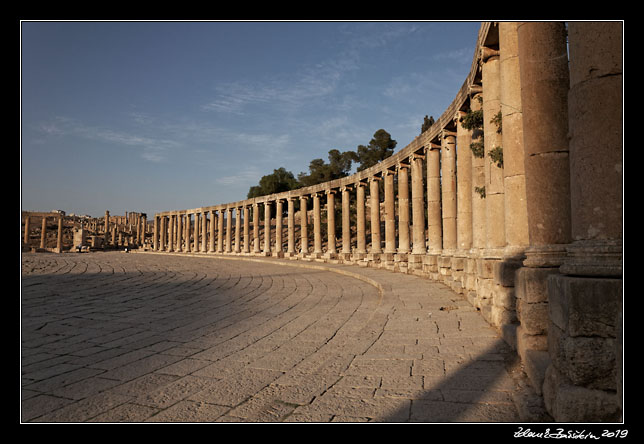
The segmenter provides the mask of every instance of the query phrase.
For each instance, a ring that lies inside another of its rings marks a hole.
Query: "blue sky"
[[[140,211],[150,215],[159,211],[200,207],[245,199],[248,188],[281,166],[296,174],[308,171],[309,162],[316,157],[326,160],[329,149],[355,150],[358,145],[367,144],[377,129],[386,129],[403,149],[419,132],[425,114],[438,118],[455,96],[471,67],[480,22],[21,22],[21,206],[24,211],[48,211],[56,209],[95,216]]]

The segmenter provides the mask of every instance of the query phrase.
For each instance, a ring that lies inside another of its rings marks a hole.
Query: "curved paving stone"
[[[512,422],[520,420],[513,399],[518,386],[510,371],[514,354],[465,300],[442,285],[418,277],[366,268],[328,264],[320,265],[266,258],[234,258],[210,255],[129,254],[116,252],[83,254],[22,254],[22,422],[194,422],[217,421],[248,422],[361,422],[365,421],[388,422]]]

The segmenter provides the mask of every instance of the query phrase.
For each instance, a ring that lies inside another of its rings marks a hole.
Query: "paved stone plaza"
[[[85,254],[22,254],[22,422],[410,422],[520,422],[521,379],[516,355],[467,301],[443,285],[419,277],[361,267],[259,258],[228,258],[199,255],[175,255],[147,253],[100,252]]]

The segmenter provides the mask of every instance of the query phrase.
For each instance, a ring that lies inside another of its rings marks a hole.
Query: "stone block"
[[[517,316],[527,334],[534,335],[539,335],[546,334],[548,330],[549,318],[548,304],[544,302],[542,303],[528,303],[523,300],[517,299]]]
[[[546,371],[551,361],[549,354],[545,351],[528,349],[524,351],[522,359],[524,370],[532,386],[537,394],[542,395],[542,387],[545,379]]]
[[[606,391],[586,388],[573,385],[570,381],[558,372],[554,366],[550,365],[547,370],[543,386],[543,396],[546,407],[551,416],[558,422],[617,422],[621,415],[617,397],[615,393]]]
[[[552,276],[548,280],[549,308],[551,321],[570,336],[594,336],[616,338],[616,325],[621,304],[622,294],[622,280],[618,279],[576,277],[560,275]]]
[[[556,368],[570,380],[572,384],[594,389],[607,390],[616,390],[616,348],[614,339],[598,337],[573,337],[568,335],[554,324],[550,324],[548,334],[548,346],[552,361]]]
[[[493,268],[494,278],[495,282],[505,287],[513,287],[515,284],[515,274],[517,269],[521,268],[522,264],[520,261],[502,260],[503,261],[498,261],[493,264]]]
[[[525,352],[529,350],[548,351],[548,340],[546,335],[532,335],[528,333],[522,324],[517,329],[517,351],[520,357],[523,359],[525,358]]]
[[[492,292],[493,305],[514,311],[516,306],[515,300],[516,301],[514,289],[513,287],[505,287],[498,285],[496,285]]]
[[[523,267],[516,270],[515,281],[516,297],[530,303],[541,302],[548,302],[548,291],[547,282],[548,276],[555,274],[559,274],[558,268],[535,268]]]

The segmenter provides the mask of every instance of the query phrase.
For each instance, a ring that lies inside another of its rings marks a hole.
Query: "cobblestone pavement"
[[[265,258],[229,259],[208,255],[177,255],[146,253],[103,252],[84,254],[22,254],[21,322],[22,422],[512,422],[520,421],[514,401],[518,383],[513,371],[515,354],[469,303],[446,287],[419,277],[368,268]]]

